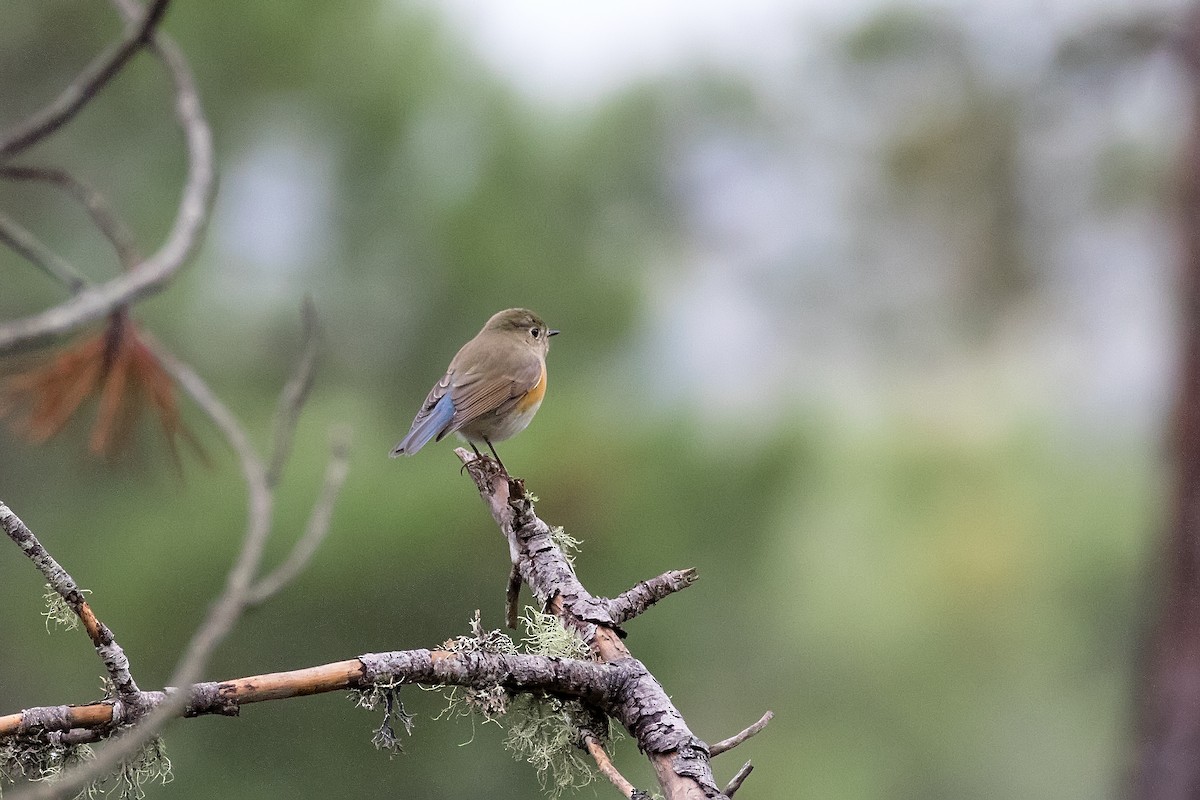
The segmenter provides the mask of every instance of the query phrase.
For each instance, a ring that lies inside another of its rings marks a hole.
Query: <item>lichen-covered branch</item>
[[[103,663],[119,699],[131,706],[139,708],[141,693],[131,673],[128,659],[109,628],[97,619],[71,575],[56,561],[27,526],[4,502],[0,501],[0,527],[40,571],[53,591],[65,602],[81,621]]]
[[[506,539],[520,575],[549,613],[554,613],[566,628],[577,631],[599,661],[621,665],[630,675],[615,706],[603,709],[620,721],[651,760],[667,800],[695,800],[727,797],[715,783],[709,762],[707,745],[694,735],[657,680],[625,647],[612,614],[612,601],[591,595],[580,583],[570,563],[553,539],[550,527],[538,517],[520,479],[512,479],[492,460],[459,447],[455,452],[473,478],[483,500]]]
[[[183,696],[174,690],[144,693],[149,708],[160,708],[170,697],[177,697],[175,716],[236,715],[242,705],[345,690],[366,689],[377,683],[488,688],[498,686],[513,692],[545,693],[588,700],[598,704],[607,704],[617,697],[623,674],[619,669],[585,661],[537,655],[420,649],[360,655],[356,658],[296,670],[195,684]],[[107,701],[85,705],[69,705],[33,708],[0,717],[0,738],[44,732],[104,729],[129,722],[124,706]]]

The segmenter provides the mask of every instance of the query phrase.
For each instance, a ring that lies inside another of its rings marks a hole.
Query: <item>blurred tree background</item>
[[[354,425],[353,467],[328,539],[298,582],[246,618],[208,670],[212,680],[305,666],[368,652],[434,645],[464,631],[475,608],[500,628],[508,553],[446,444],[399,462],[385,458],[454,351],[498,308],[527,305],[563,331],[550,355],[550,396],[530,430],[502,448],[505,461],[541,498],[539,514],[585,541],[578,571],[591,591],[610,595],[670,568],[697,566],[703,580],[630,625],[630,647],[662,681],[698,736],[715,742],[773,708],[777,720],[739,753],[758,767],[743,792],[755,797],[890,798],[1096,798],[1120,789],[1130,753],[1131,690],[1147,598],[1147,556],[1163,519],[1159,436],[1173,370],[1171,187],[1183,120],[1181,77],[1152,40],[1130,53],[1088,44],[1122,24],[1122,3],[892,5],[756,2],[739,12],[621,3],[606,10],[459,2],[175,2],[164,24],[190,58],[214,129],[221,186],[203,250],[166,293],[136,307],[136,316],[200,371],[265,441],[276,394],[299,346],[299,303],[312,294],[325,330],[319,377],[280,496],[276,559],[303,526],[334,421]],[[0,429],[0,492],[92,595],[97,614],[116,630],[144,687],[158,687],[222,581],[243,529],[242,483],[222,443],[191,416],[213,464],[186,457],[182,477],[149,424],[116,465],[86,456],[86,417],[44,447]],[[161,796],[527,798],[539,792],[532,769],[509,758],[496,727],[434,721],[441,698],[412,689],[404,701],[419,716],[406,755],[390,760],[369,745],[376,718],[334,695],[245,708],[242,718],[177,722],[166,736],[177,779]],[[143,55],[66,130],[23,160],[67,167],[105,191],[149,247],[169,226],[184,165],[165,80]],[[51,98],[121,27],[107,3],[9,1],[0,21],[0,124],[8,126]],[[0,652],[0,711],[96,698],[100,668],[80,634],[45,635],[39,576],[15,550],[0,558],[5,647]],[[46,187],[0,183],[0,206],[99,280],[118,268],[77,207]],[[0,318],[13,318],[58,302],[62,288],[0,249]],[[638,786],[652,784],[650,767],[623,741],[616,763]],[[671,38],[669,11],[723,30]],[[1140,3],[1142,17],[1170,21],[1177,7]],[[592,52],[595,76],[559,64]],[[715,762],[726,780],[741,760]]]

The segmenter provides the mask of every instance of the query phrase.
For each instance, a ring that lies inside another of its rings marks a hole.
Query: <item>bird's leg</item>
[[[500,468],[507,475],[507,470],[489,439],[484,436],[484,440]]]

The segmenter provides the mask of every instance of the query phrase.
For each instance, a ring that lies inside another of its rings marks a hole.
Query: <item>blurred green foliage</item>
[[[280,559],[303,526],[324,466],[327,427],[344,420],[354,427],[354,463],[329,536],[306,572],[275,600],[248,615],[208,668],[213,679],[295,668],[382,650],[432,646],[464,631],[474,610],[500,628],[508,552],[446,444],[398,462],[385,457],[454,350],[496,309],[527,304],[564,331],[550,356],[550,397],[529,432],[502,447],[505,460],[540,498],[539,514],[584,541],[576,566],[591,591],[611,595],[667,569],[696,566],[703,580],[629,625],[631,650],[659,677],[699,737],[715,742],[774,709],[768,731],[716,764],[723,780],[747,757],[758,767],[743,792],[752,797],[889,798],[1098,798],[1120,782],[1146,537],[1158,527],[1160,482],[1152,444],[1120,430],[1098,437],[1063,431],[1054,418],[1021,414],[968,434],[899,412],[868,425],[835,409],[791,404],[761,431],[758,420],[719,420],[689,404],[653,404],[629,353],[651,307],[648,282],[681,237],[680,201],[667,174],[679,125],[678,95],[653,84],[630,89],[589,113],[563,114],[536,107],[483,69],[432,12],[384,3],[288,3],[175,3],[166,24],[191,58],[213,124],[224,183],[210,242],[171,290],[136,310],[158,337],[195,364],[265,445],[274,400],[297,349],[299,298],[311,292],[323,319],[323,363],[279,497],[269,562]],[[118,635],[144,688],[159,687],[223,579],[244,527],[243,491],[233,459],[197,414],[188,417],[214,463],[188,462],[179,477],[149,427],[116,467],[85,460],[86,418],[40,449],[0,430],[0,494],[92,595],[95,611]],[[418,724],[404,755],[390,760],[369,745],[376,718],[334,695],[247,707],[240,718],[178,722],[166,737],[177,780],[154,797],[536,797],[535,771],[507,756],[495,726],[434,720],[440,696],[405,690]],[[28,158],[73,168],[105,190],[147,243],[167,230],[182,168],[163,78],[144,57],[62,134]],[[38,574],[13,550],[0,558],[0,607],[6,609],[0,658],[0,712],[98,697],[100,667],[80,633],[45,634]],[[0,30],[0,97],[6,123],[39,106],[119,29],[104,4],[10,3]],[[292,207],[225,206],[240,170],[261,162],[276,144],[293,152],[317,195],[322,226],[294,263],[255,262],[221,221],[230,213],[253,233],[258,213],[290,215]],[[117,268],[76,209],[47,190],[0,185],[0,204],[99,279]],[[7,252],[0,252],[0,317],[9,318],[55,302],[56,289]],[[944,151],[917,135],[895,151],[898,178],[920,184],[932,169],[960,173],[978,150]],[[905,22],[900,39],[868,26],[849,48],[856,58],[905,47],[915,33]],[[650,787],[652,772],[628,739],[618,745],[617,764],[636,785]],[[746,96],[715,81],[689,95],[740,108]],[[946,124],[996,130],[978,106]]]

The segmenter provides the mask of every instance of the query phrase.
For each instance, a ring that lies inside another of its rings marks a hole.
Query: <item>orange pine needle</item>
[[[110,316],[104,329],[62,350],[47,363],[9,376],[0,385],[0,417],[8,417],[14,430],[32,442],[40,444],[58,434],[92,396],[97,397],[97,414],[89,438],[89,449],[94,455],[112,457],[124,449],[143,408],[148,406],[159,420],[173,459],[178,466],[177,438],[183,438],[204,458],[199,444],[183,424],[172,379],[139,336],[136,325],[124,310]]]

